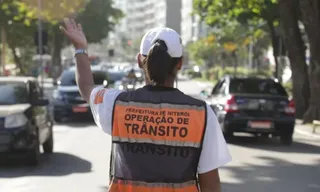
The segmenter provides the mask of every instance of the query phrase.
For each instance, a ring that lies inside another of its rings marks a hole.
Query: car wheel
[[[284,134],[280,136],[280,140],[283,145],[287,145],[288,146],[292,145],[293,141],[293,137],[292,134]]]
[[[231,132],[225,124],[223,124],[221,125],[223,134],[226,140],[228,140],[232,138],[234,136],[232,130]]]
[[[60,123],[61,122],[61,118],[57,117],[59,116],[54,115],[54,121]]]
[[[69,120],[67,119],[69,118],[63,117],[54,116],[54,121],[57,123],[65,123]]]
[[[51,126],[50,130],[50,134],[48,139],[44,142],[42,146],[43,148],[44,153],[53,153],[54,143],[53,129],[52,131],[53,128]]]
[[[38,134],[37,133],[36,138],[37,138],[35,142],[36,142],[34,148],[32,149],[31,150],[28,154],[27,161],[27,165],[34,166],[35,166],[39,164],[40,152],[40,147],[38,138]]]

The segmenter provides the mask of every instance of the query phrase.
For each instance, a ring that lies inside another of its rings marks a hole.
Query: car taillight
[[[224,108],[226,112],[235,112],[239,111],[239,109],[235,99],[235,96],[231,95],[229,95],[227,99],[227,101]]]
[[[285,108],[285,113],[289,114],[290,115],[295,115],[295,105],[293,99],[291,99],[288,104]]]

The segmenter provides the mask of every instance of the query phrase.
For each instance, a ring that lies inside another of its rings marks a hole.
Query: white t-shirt
[[[223,135],[219,124],[215,114],[209,105],[207,105],[207,125],[204,139],[203,146],[198,166],[198,173],[202,174],[211,171],[220,167],[226,164],[232,160],[231,156],[228,149],[226,142]],[[96,87],[92,92],[90,98],[90,104],[93,116],[96,123],[105,133],[111,135],[113,110],[115,100],[119,94],[124,91],[113,89],[106,89],[102,87]],[[93,104],[97,94],[97,92],[100,96],[100,104]]]

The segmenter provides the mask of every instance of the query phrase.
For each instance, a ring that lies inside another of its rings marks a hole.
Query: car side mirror
[[[38,106],[45,106],[49,105],[49,100],[47,99],[38,99],[40,100],[36,100],[32,102],[33,105]]]

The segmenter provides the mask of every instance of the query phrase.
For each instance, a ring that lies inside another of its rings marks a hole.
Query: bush
[[[185,75],[186,75],[191,78],[201,78],[202,76],[203,75],[199,72],[196,72],[192,69],[187,69],[189,70],[185,70]]]
[[[224,69],[221,68],[223,67],[214,67],[202,72],[202,77],[210,81],[215,81],[226,75],[233,75],[234,73],[234,68],[232,67],[227,67]],[[249,75],[254,76],[258,76],[271,77],[272,75],[272,71],[268,70],[255,71],[242,67],[238,67],[236,73],[237,76],[245,76]]]
[[[292,96],[292,83],[293,82],[289,81],[285,83],[284,82],[283,86],[286,90],[289,95]]]

